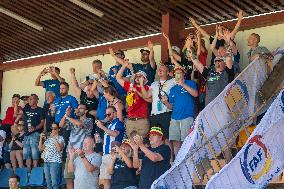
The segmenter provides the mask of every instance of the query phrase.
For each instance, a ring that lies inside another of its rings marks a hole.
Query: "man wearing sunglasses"
[[[71,131],[67,148],[67,150],[72,147],[72,148],[76,149],[80,148],[81,150],[83,146],[83,142],[86,137],[91,136],[91,134],[93,126],[93,119],[85,116],[88,111],[87,108],[85,104],[79,104],[78,108],[75,111],[76,118],[71,118],[71,107],[69,106],[66,110],[65,114],[61,120],[59,124],[59,126]],[[67,152],[67,155],[66,162],[65,164],[64,177],[67,181],[67,188],[70,188],[70,186],[73,186],[74,174],[67,171],[67,167],[69,159],[69,156]]]
[[[104,137],[103,153],[102,162],[100,169],[100,178],[103,180],[104,188],[110,188],[110,183],[111,175],[107,172],[108,168],[112,161],[110,153],[111,151],[112,143],[121,143],[123,139],[125,131],[125,129],[124,125],[117,117],[117,111],[115,107],[113,106],[109,106],[106,111],[105,115],[109,124],[105,126],[101,121],[96,120],[96,122],[97,126],[105,132]]]

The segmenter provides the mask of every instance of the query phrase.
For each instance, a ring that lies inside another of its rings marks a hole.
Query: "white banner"
[[[272,104],[262,119],[260,123],[249,138],[246,144],[230,163],[225,166],[221,171],[213,176],[207,184],[206,189],[222,189],[226,188],[237,189],[259,189],[264,188],[268,185],[272,178],[281,174],[284,168],[284,149],[283,151],[284,137],[284,89]]]
[[[153,183],[152,189],[175,188],[181,189],[191,188],[192,186],[193,178],[198,169],[197,165],[207,157],[207,158],[211,159],[219,154],[221,149],[231,139],[233,134],[238,130],[240,126],[244,126],[239,122],[246,120],[253,115],[256,110],[260,105],[256,98],[256,94],[268,76],[267,66],[264,60],[258,59],[253,62],[232,82],[198,115],[190,132],[183,144],[172,167],[169,170]],[[209,144],[205,142],[210,141]]]

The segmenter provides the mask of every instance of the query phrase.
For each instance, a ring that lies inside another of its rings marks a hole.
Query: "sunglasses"
[[[107,117],[111,116],[112,113],[107,113],[106,112],[105,117]]]

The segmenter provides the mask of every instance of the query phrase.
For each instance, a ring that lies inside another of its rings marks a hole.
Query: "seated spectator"
[[[13,136],[11,141],[9,145],[10,149],[10,158],[13,169],[15,171],[17,167],[23,168],[23,142],[25,133],[24,130],[24,122],[23,120],[19,120],[19,121],[15,126],[17,127],[18,133],[14,136]]]
[[[44,169],[45,177],[48,189],[59,189],[61,178],[62,164],[61,166],[62,160],[62,152],[64,145],[64,140],[62,136],[59,136],[59,128],[57,124],[52,124],[52,131],[49,137],[45,133],[41,133],[40,137],[39,146],[39,150],[43,151],[41,155],[44,161]]]
[[[46,89],[45,90],[47,93],[47,91],[51,91],[55,93],[56,97],[60,97],[60,83],[65,81],[60,75],[60,70],[58,67],[50,66],[51,67],[44,68],[40,73],[36,79],[35,84],[35,86],[41,86]],[[42,81],[41,82],[41,77],[42,77],[48,73],[50,73],[51,79],[46,80]]]
[[[108,105],[110,106],[114,106],[116,108],[117,114],[118,119],[122,122],[124,121],[124,117],[126,112],[125,111],[124,106],[122,102],[117,96],[117,92],[114,87],[110,86],[108,87],[106,87],[104,91],[104,95],[107,101],[108,101]]]
[[[29,171],[32,169],[32,165],[33,163],[33,167],[37,167],[40,153],[39,152],[38,145],[40,132],[42,131],[44,125],[43,112],[41,107],[38,107],[38,96],[35,94],[31,94],[29,98],[29,106],[27,106],[23,109],[24,121],[24,125],[25,135],[23,145],[23,159],[26,160],[26,164]]]
[[[27,106],[29,106],[29,101],[28,103],[29,96],[21,96],[21,98],[20,98],[23,102],[23,106],[20,106],[23,108]]]
[[[119,71],[116,77],[118,82],[127,92],[128,93],[126,99],[128,107],[128,119],[126,122],[126,132],[128,137],[130,133],[135,130],[140,135],[146,137],[147,133],[149,129],[148,114],[148,105],[146,99],[144,99],[142,94],[142,90],[144,90],[148,91],[149,87],[146,85],[147,81],[147,77],[146,73],[142,71],[138,72],[134,75],[134,84],[124,80],[122,77],[122,74],[124,70],[127,66],[129,61],[125,61],[122,67]]]
[[[70,131],[71,131],[67,148],[68,149],[72,147],[76,149],[79,148],[81,149],[83,146],[83,142],[86,137],[91,136],[93,125],[93,119],[86,116],[87,112],[86,105],[82,104],[80,104],[76,110],[75,112],[77,118],[71,118],[71,107],[69,106],[66,111],[65,114],[61,120],[59,124],[59,126],[65,128]],[[71,186],[73,185],[74,175],[73,173],[68,172],[68,164],[69,160],[68,153],[67,155],[64,172],[64,177],[69,185]]]
[[[237,14],[238,20],[232,32],[230,32],[230,39],[234,40],[235,37],[237,33],[238,32],[241,25],[242,20],[244,16],[244,13],[241,9]],[[203,36],[211,43],[213,42],[214,38],[215,37],[211,36],[203,29],[197,24],[195,19],[191,18],[189,20],[194,27],[199,31],[200,31]],[[218,28],[218,32],[219,34],[216,43],[216,47],[218,50],[220,46],[225,46],[225,41],[223,38],[224,31],[228,29],[227,28],[223,26],[219,26]],[[211,63],[210,67],[213,66],[214,66],[214,60],[216,56],[212,52]]]
[[[150,147],[146,147],[143,143],[143,137],[138,135],[134,136],[134,140],[131,144],[134,152],[133,157],[133,167],[137,169],[141,166],[141,172],[139,184],[139,189],[150,189],[153,182],[157,179],[170,168],[171,151],[168,145],[165,145],[164,142],[163,133],[159,127],[152,127],[148,134],[150,143]],[[138,157],[138,151],[139,147],[144,154],[142,161],[142,166]]]
[[[19,185],[20,187],[20,177],[17,175],[14,174],[10,176],[9,179],[9,189],[20,189]]]
[[[97,101],[98,95],[99,95],[97,89],[96,91],[96,86],[92,86],[97,84],[95,83],[98,83],[91,80],[89,80],[89,84],[82,90],[79,86],[79,85],[76,79],[75,72],[75,68],[70,68],[71,80],[71,87],[72,87],[75,94],[75,96],[76,96],[80,98],[80,103],[85,104],[87,108],[88,112],[88,114],[93,116],[94,117],[95,117],[97,112],[96,111],[98,107],[98,99]]]
[[[111,184],[110,189],[126,189],[124,188],[131,189],[137,189],[137,186],[136,171],[133,167],[133,164],[131,156],[132,154],[131,150],[130,142],[128,139],[124,139],[121,145],[119,146],[115,146],[111,153],[112,162],[108,168],[108,171],[111,176]]]
[[[19,119],[20,118],[19,113],[22,109],[19,105],[20,101],[20,95],[18,94],[14,94],[12,97],[12,106],[11,106],[7,108],[5,117],[3,121],[2,122],[2,126],[1,124],[0,129],[5,131],[6,133],[7,138],[10,138],[11,136],[11,129],[15,135],[17,133],[17,129],[13,128],[12,128],[15,122],[16,122],[16,124]]]
[[[247,40],[248,44],[248,45],[250,48],[249,52],[247,54],[249,61],[250,62],[251,62],[261,55],[262,54],[271,54],[271,53],[267,48],[263,46],[259,46],[260,38],[259,34],[254,33],[250,34],[250,35]]]
[[[103,151],[102,164],[100,168],[100,177],[103,181],[104,187],[105,189],[109,189],[110,187],[110,182],[111,176],[108,172],[107,170],[111,162],[111,154],[110,156],[112,142],[116,142],[121,143],[125,133],[125,129],[124,125],[117,117],[117,112],[114,106],[109,106],[106,111],[106,117],[109,122],[109,123],[106,127],[101,121],[97,120],[96,121],[97,126],[105,132],[103,146]]]
[[[125,56],[124,52],[122,50],[118,50],[115,54],[112,48],[109,48],[109,51],[112,56],[116,61],[114,66],[112,66],[109,70],[109,77],[108,79],[113,83],[116,90],[118,94],[118,98],[119,98],[124,102],[127,94],[125,90],[117,81],[116,78],[116,76],[119,70],[121,69],[122,65],[121,65],[119,60],[124,60]],[[131,75],[131,73],[129,69],[125,69],[122,76],[125,78]]]
[[[171,118],[170,126],[169,131],[169,139],[173,144],[173,149],[175,156],[176,156],[180,148],[181,144],[185,139],[194,120],[194,97],[197,97],[198,95],[197,87],[195,82],[191,80],[184,80],[185,73],[183,69],[179,67],[177,67],[174,72],[176,85],[172,87],[170,91],[169,96],[163,96],[162,101],[168,109],[174,110],[173,111]]]
[[[100,154],[94,152],[94,148],[95,146],[93,138],[89,137],[88,137],[84,139],[83,146],[83,150],[80,148],[75,149],[71,147],[70,149],[69,147],[69,152],[70,160],[68,164],[68,171],[70,172],[74,172],[75,177],[74,184],[74,188],[77,189],[98,189],[99,187],[99,168],[101,164],[102,160],[102,158]]]
[[[0,130],[0,169],[4,166],[5,162],[4,161],[3,154],[3,150],[2,152],[4,145],[4,144],[6,137],[6,132],[4,130]]]
[[[50,133],[52,130],[52,123],[56,122],[55,121],[55,114],[50,108],[51,104],[52,106],[56,97],[54,92],[50,91],[48,91],[45,96],[46,100],[46,102],[43,107],[43,112],[44,120],[44,132],[46,132]]]

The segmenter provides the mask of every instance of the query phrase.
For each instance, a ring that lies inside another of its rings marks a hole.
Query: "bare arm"
[[[164,160],[164,159],[161,155],[161,154],[153,152],[150,150],[143,144],[144,145],[140,146],[141,151],[143,151],[143,152],[151,161],[156,162]]]
[[[99,168],[94,165],[90,163],[86,157],[85,157],[81,158],[81,159],[85,167],[88,172],[93,172],[99,169]]]
[[[213,41],[212,42],[210,49],[211,49],[215,56],[218,56],[218,50],[216,49],[216,45],[218,38],[219,32],[218,31],[218,27],[220,26],[216,25],[216,33]]]
[[[230,69],[232,69],[233,65],[233,61],[231,56],[227,56],[229,57],[226,57],[226,67]]]
[[[44,87],[44,83],[40,80],[42,76],[46,75],[47,71],[47,70],[48,69],[44,68],[37,77],[35,81],[35,86],[40,86]]]
[[[116,130],[111,130],[106,127],[102,124],[102,122],[97,120],[96,122],[97,126],[105,132],[107,132],[105,133],[113,137],[117,137],[118,136],[120,132]]]
[[[79,97],[81,94],[81,88],[80,88],[75,75],[75,68],[70,68],[70,72],[71,86],[73,89],[75,93],[75,95]]]
[[[239,30],[240,26],[244,16],[244,13],[241,9],[237,14],[238,20],[233,30],[230,35],[231,35],[231,39],[234,39],[236,34]]]
[[[133,167],[137,169],[141,168],[140,167],[140,161],[138,155],[138,148],[136,149],[135,147],[133,150]]]
[[[210,39],[210,35],[196,23],[195,18],[194,20],[191,16],[189,19],[189,20],[196,29],[201,32],[201,33],[208,41]]]
[[[151,67],[154,69],[156,68],[156,65],[154,57],[153,43],[150,41],[149,40],[147,45],[150,51],[149,58]]]
[[[181,61],[181,57],[172,50],[172,47],[170,41],[168,37],[164,32],[163,35],[166,40],[167,40],[169,55],[170,56],[174,56],[175,59],[179,61]]]
[[[127,63],[123,64],[121,68],[118,72],[116,76],[117,81],[123,88],[124,84],[124,80],[122,74],[123,76],[123,73],[127,66],[128,60]]]
[[[118,103],[114,105],[116,106],[115,107],[117,111],[117,116],[122,123],[124,121],[123,110],[124,107],[122,103]]]
[[[112,48],[109,48],[109,52],[110,54],[115,60],[117,62],[120,64],[124,64],[124,60],[115,55],[115,54]]]
[[[173,106],[170,102],[169,104],[168,97],[166,96],[162,96],[162,101],[165,106],[170,110],[174,109],[173,108]]]

